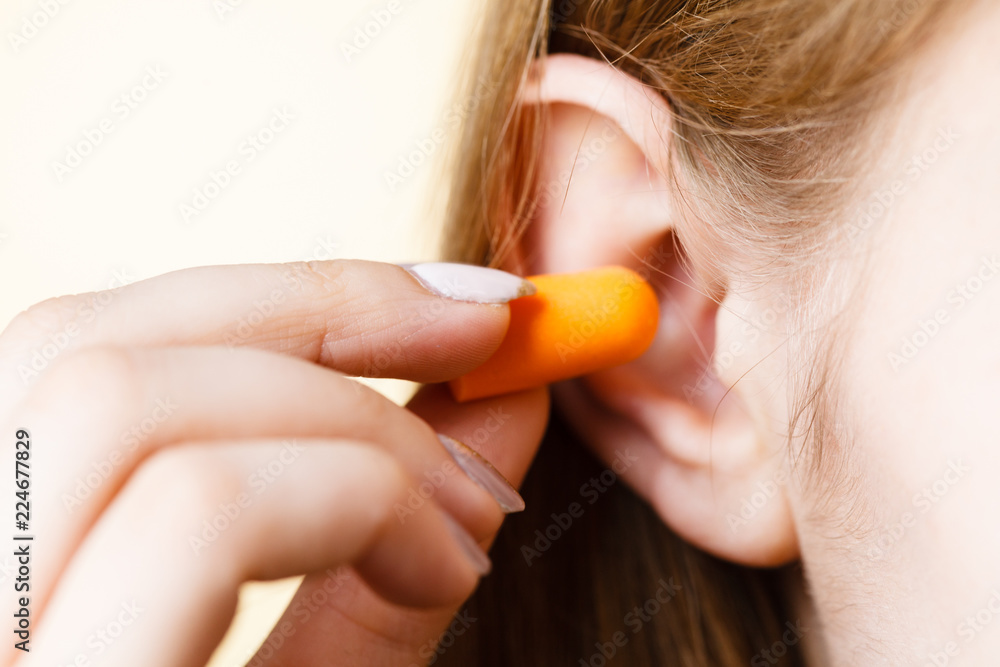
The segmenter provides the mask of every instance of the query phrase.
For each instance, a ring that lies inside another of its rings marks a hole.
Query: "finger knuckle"
[[[60,296],[40,302],[19,313],[0,334],[0,350],[6,353],[34,345],[41,345],[54,335],[68,328],[74,330],[73,325],[79,326],[80,297],[76,296]],[[72,331],[66,331],[66,337],[70,339]]]
[[[132,355],[125,349],[106,347],[94,347],[73,351],[59,358],[48,371],[29,398],[28,404],[41,412],[54,415],[64,414],[68,409],[109,419],[109,412],[119,416],[133,412],[142,396],[142,383]]]
[[[376,447],[360,444],[344,444],[340,452],[341,464],[354,471],[355,478],[364,482],[365,491],[368,495],[369,506],[377,511],[384,511],[387,517],[394,503],[404,501],[413,483],[413,479],[400,461],[389,453]]]
[[[213,523],[214,514],[223,510],[228,503],[237,499],[243,488],[242,480],[232,466],[211,453],[192,446],[179,445],[160,450],[148,458],[134,474],[128,486],[129,506],[137,508],[142,512],[131,518],[146,525],[152,521],[167,534],[198,534],[203,522]]]

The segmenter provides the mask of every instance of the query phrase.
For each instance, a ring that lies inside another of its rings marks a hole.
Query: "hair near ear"
[[[516,104],[532,62],[548,53],[570,52],[605,60],[665,95],[675,116],[675,149],[670,168],[684,174],[690,213],[714,223],[687,229],[712,240],[687,244],[693,262],[721,272],[732,266],[762,266],[772,273],[818,270],[817,255],[839,232],[821,221],[833,219],[867,157],[857,150],[874,109],[890,101],[900,68],[959,3],[939,0],[573,0],[489,0],[481,28],[470,42],[466,88],[458,93],[460,103],[478,86],[483,91],[453,147],[443,252],[447,259],[518,269],[521,237],[531,221],[537,196],[537,152],[545,118],[544,106]],[[463,665],[686,665],[804,664],[798,643],[787,643],[781,657],[762,656],[795,622],[781,592],[781,577],[795,572],[754,570],[723,563],[682,542],[624,485],[614,484],[529,566],[521,551],[579,496],[579,488],[601,470],[557,414],[523,490],[528,511],[508,520],[493,549],[495,567],[466,608],[478,620],[446,650],[442,646],[436,664]],[[662,580],[680,589],[632,634],[627,613],[655,596]],[[822,385],[801,388],[806,401],[823,397]],[[823,411],[806,404],[802,418],[807,424]]]

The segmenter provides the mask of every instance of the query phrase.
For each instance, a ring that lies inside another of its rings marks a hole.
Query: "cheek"
[[[1000,509],[996,480],[1000,478],[1000,429],[996,417],[1000,396],[1000,348],[996,332],[1000,330],[1000,267],[989,254],[962,252],[957,244],[970,241],[957,234],[931,250],[920,230],[899,237],[892,263],[875,253],[876,266],[892,266],[871,282],[848,346],[839,393],[843,418],[854,437],[854,458],[859,463],[856,490],[867,499],[872,519],[876,553],[930,553],[929,543],[940,549],[959,548],[970,573],[996,565],[976,560],[994,557],[1000,547],[1000,534],[982,527],[1000,524]],[[889,529],[904,521],[905,532]],[[917,226],[920,220],[911,216],[907,222]]]
[[[879,309],[877,301],[862,317],[863,328],[855,336],[844,381],[851,383],[851,393],[864,397],[855,407],[868,431],[885,435],[869,439],[871,450],[895,458],[902,447],[921,459],[923,454],[954,452],[994,458],[999,431],[994,415],[1000,394],[1000,348],[996,333],[1000,327],[1000,275],[983,281],[982,266],[973,265],[955,275],[938,276],[937,288],[909,290],[907,294]]]

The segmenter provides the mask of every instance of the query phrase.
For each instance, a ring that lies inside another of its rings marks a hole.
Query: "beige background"
[[[30,304],[57,295],[90,291],[195,265],[354,257],[407,262],[432,257],[435,247],[434,221],[426,202],[437,170],[425,162],[393,189],[384,178],[423,144],[440,156],[440,144],[426,142],[455,115],[448,95],[477,3],[467,0],[329,1],[202,0],[198,2],[7,0],[0,4],[0,91],[0,328]],[[260,642],[294,588],[288,581],[244,587],[237,621],[211,665],[241,666]],[[233,159],[241,169],[201,213],[185,221],[179,209]],[[285,107],[295,118],[250,160],[239,149],[248,136],[266,127],[275,109]],[[372,35],[349,59],[344,50],[366,26]],[[387,383],[378,386],[396,398],[406,395],[406,386]],[[74,168],[66,156],[72,147],[87,153]],[[149,67],[164,72],[159,82],[145,75]]]

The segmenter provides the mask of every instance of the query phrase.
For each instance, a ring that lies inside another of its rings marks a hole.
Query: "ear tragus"
[[[729,308],[752,309],[759,304],[744,302],[711,282],[686,258],[712,255],[703,248],[686,249],[676,233],[678,205],[667,177],[670,110],[663,97],[605,63],[577,56],[549,56],[537,82],[525,94],[525,101],[548,105],[537,174],[538,203],[521,255],[530,259],[525,270],[535,273],[571,272],[611,264],[624,265],[648,277],[660,299],[660,328],[650,349],[634,362],[553,387],[553,396],[570,423],[609,466],[626,449],[640,460],[622,475],[682,537],[717,555],[744,563],[774,565],[797,555],[794,527],[783,490],[773,479],[786,465],[769,414],[780,399],[780,389],[764,391],[751,379],[729,377],[737,365],[730,363],[720,376],[719,362],[738,352],[739,361],[750,363],[761,354],[757,341],[733,339]],[[752,505],[761,484],[777,490],[759,508]],[[717,322],[725,321],[725,348],[718,349]],[[694,244],[712,236],[706,234],[690,239]],[[742,517],[749,502],[754,516]]]

